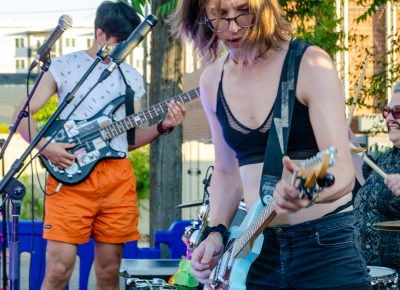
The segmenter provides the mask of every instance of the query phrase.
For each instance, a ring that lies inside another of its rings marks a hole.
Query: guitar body
[[[223,279],[225,283],[219,280],[213,288],[218,289],[242,290],[246,289],[246,278],[251,265],[259,255],[261,251],[264,239],[263,235],[261,233],[254,241],[252,244],[244,248],[236,258],[234,258],[232,268],[228,268],[223,275]],[[230,243],[234,243],[256,219],[262,211],[264,207],[260,200],[257,200],[240,225],[229,228],[230,234],[227,249]]]
[[[51,176],[62,183],[71,185],[79,183],[89,176],[91,172],[100,160],[108,158],[125,158],[127,153],[114,150],[110,145],[110,141],[103,137],[100,129],[110,125],[114,121],[113,116],[115,112],[124,102],[124,95],[111,102],[103,109],[90,119],[82,120],[68,120],[63,126],[64,120],[57,120],[47,131],[45,135],[45,139],[50,139],[54,133],[55,135],[51,142],[56,142],[76,144],[74,148],[67,150],[76,156],[76,162],[65,170],[61,170],[55,166],[47,159],[42,154],[41,159],[44,165]]]
[[[223,289],[242,290],[246,289],[246,282],[248,273],[251,265],[257,258],[261,252],[264,239],[262,232],[271,222],[277,214],[274,209],[274,204],[273,197],[267,194],[263,198],[266,205],[264,206],[259,198],[252,207],[239,227],[232,227],[230,230],[230,236],[224,252],[213,269],[210,275],[211,282],[210,286],[214,289]],[[327,172],[327,169],[334,164],[335,158],[334,158],[337,151],[335,147],[330,148],[317,154],[311,158],[303,161],[300,168],[292,174],[292,186],[298,190],[299,198],[303,198],[306,195],[312,203],[315,198],[314,193],[321,191],[324,188],[334,185],[334,179],[332,175]]]
[[[246,281],[247,275],[251,265],[256,259],[259,255],[261,251],[264,239],[263,234],[260,234],[254,241],[252,245],[245,248],[243,250],[235,260],[232,267],[230,275],[229,284],[229,289],[236,290],[246,289]],[[252,223],[259,215],[262,211],[264,207],[259,198],[249,212],[239,227],[234,227],[230,229],[230,235],[229,239],[237,239]]]

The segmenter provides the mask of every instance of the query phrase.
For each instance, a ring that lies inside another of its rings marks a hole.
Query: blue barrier
[[[45,257],[46,241],[42,237],[42,227],[43,223],[40,221],[30,222],[32,221],[19,221],[19,228],[18,239],[20,244],[19,253],[27,252],[31,254],[31,266],[29,270],[29,280],[30,290],[39,290],[44,277],[45,267]],[[186,247],[182,240],[182,236],[186,226],[190,225],[191,221],[187,220],[179,220],[174,222],[168,230],[164,231],[156,231],[154,235],[155,248],[139,248],[136,241],[126,243],[124,247],[123,258],[128,259],[160,259],[161,253],[160,244],[164,243],[169,247],[170,253],[170,258],[175,259],[185,255]],[[88,286],[88,281],[94,257],[94,241],[90,240],[89,242],[78,246],[77,254],[80,258],[79,271],[79,290],[87,290]]]
[[[185,231],[185,227],[190,226],[191,224],[191,220],[178,220],[173,223],[168,230],[162,231],[156,231],[154,235],[154,246],[156,249],[160,249],[160,244],[165,244],[169,247],[170,253],[169,258],[174,259],[179,259],[186,254],[186,246],[182,239],[182,237]]]

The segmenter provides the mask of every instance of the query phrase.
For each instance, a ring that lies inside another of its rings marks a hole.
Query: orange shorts
[[[136,179],[129,160],[125,159],[106,159],[98,163],[87,179],[77,185],[62,185],[58,193],[54,193],[59,182],[49,176],[47,180],[43,237],[47,239],[75,244],[87,243],[92,236],[96,241],[107,243],[122,243],[139,239],[140,235],[138,231],[138,215],[136,184]]]

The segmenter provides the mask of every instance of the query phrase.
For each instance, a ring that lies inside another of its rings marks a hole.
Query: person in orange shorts
[[[123,248],[123,243],[139,239],[137,198],[135,177],[128,158],[108,159],[99,162],[84,181],[75,185],[61,184],[52,177],[48,177],[45,203],[44,238],[48,240],[46,252],[46,271],[42,289],[65,289],[74,267],[78,244],[86,243],[91,237],[95,240],[95,258],[94,262],[97,284],[97,289],[119,289],[119,279],[118,275]],[[100,47],[107,43],[113,45],[125,40],[141,22],[135,10],[130,6],[122,2],[105,1],[98,7],[95,22],[95,39],[93,44],[88,50],[75,52],[53,59],[49,69],[44,75],[30,103],[30,114],[33,114],[45,105],[51,96],[56,92],[60,104],[92,64]],[[80,120],[90,118],[119,96],[126,95],[130,87],[135,101],[144,95],[143,79],[135,69],[124,62],[110,76],[94,88],[83,102],[78,104],[80,100],[99,78],[100,74],[108,67],[111,59],[98,64],[77,92],[74,100],[61,112],[60,119]],[[126,132],[111,139],[111,147],[115,150],[127,153],[129,151],[149,143],[160,135],[165,134],[182,122],[186,110],[181,103],[172,101],[168,105],[168,111],[164,120],[153,126],[142,129],[136,129],[134,143],[128,141]],[[66,169],[81,157],[69,153],[66,149],[73,148],[75,144],[53,142],[45,146],[47,140],[41,140],[36,147],[52,164],[60,169]],[[36,136],[37,130],[31,126],[31,135],[28,130],[28,123],[26,119],[20,123],[18,130],[29,143],[30,136]],[[127,115],[122,106],[115,113],[115,119],[121,119]],[[14,115],[15,120],[22,105],[21,103]]]

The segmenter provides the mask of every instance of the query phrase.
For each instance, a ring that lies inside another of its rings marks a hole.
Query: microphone
[[[55,42],[60,38],[64,31],[71,27],[72,25],[72,19],[70,16],[66,15],[62,15],[59,19],[57,27],[55,28],[47,40],[39,49],[37,53],[37,55],[33,61],[29,69],[30,70],[31,70],[40,62],[38,61],[44,62],[46,61],[50,51]]]
[[[104,81],[119,64],[123,62],[124,60],[132,51],[147,35],[156,24],[157,24],[158,20],[155,15],[148,15],[145,19],[130,35],[127,39],[119,44],[112,52],[109,57],[111,58],[112,62],[102,73],[99,78],[98,83]]]

